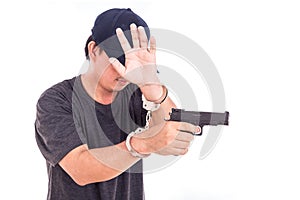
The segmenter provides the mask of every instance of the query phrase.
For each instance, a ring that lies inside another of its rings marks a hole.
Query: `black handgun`
[[[207,112],[187,111],[183,110],[185,109],[180,109],[172,108],[172,112],[170,114],[170,121],[176,121],[187,122],[201,127],[201,131],[200,134],[194,134],[200,136],[202,135],[203,126],[208,125],[214,125],[212,126],[221,125],[227,125],[229,124],[228,120],[229,116],[229,112],[220,113],[216,112]]]

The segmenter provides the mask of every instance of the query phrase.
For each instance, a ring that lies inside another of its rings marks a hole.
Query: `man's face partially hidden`
[[[130,83],[123,78],[122,78],[118,72],[117,72],[109,61],[109,58],[105,52],[106,51],[97,51],[99,52],[96,57],[95,63],[95,67],[97,72],[98,78],[98,87],[100,87],[107,91],[111,92],[116,91],[120,91],[126,87],[126,86]]]

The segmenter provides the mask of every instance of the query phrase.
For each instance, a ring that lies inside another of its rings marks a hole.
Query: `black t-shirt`
[[[83,144],[87,144],[89,149],[109,146],[120,143],[126,139],[127,134],[134,130],[139,126],[144,126],[145,122],[146,110],[142,109],[141,92],[136,85],[130,84],[119,92],[112,104],[104,105],[94,101],[86,92],[81,81],[79,76],[54,85],[43,93],[37,103],[37,118],[35,124],[35,129],[37,144],[46,160],[49,181],[48,186],[48,200],[110,200],[114,199],[119,200],[135,200],[144,199],[142,165],[142,161],[138,162],[122,174],[113,179],[103,182],[89,184],[85,186],[78,186],[65,171],[58,164],[63,157],[69,152],[75,148]]]

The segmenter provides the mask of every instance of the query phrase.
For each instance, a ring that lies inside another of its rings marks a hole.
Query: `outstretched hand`
[[[116,58],[111,57],[109,60],[117,72],[124,78],[128,81],[132,83],[136,84],[140,87],[150,84],[159,84],[159,80],[156,73],[157,72],[156,63],[156,42],[153,36],[150,37],[150,47],[148,47],[148,41],[146,33],[144,27],[138,27],[134,24],[130,24],[130,31],[132,36],[133,48],[129,43],[123,32],[120,28],[116,29],[116,33],[119,40],[122,48],[125,53],[125,66],[119,62]]]

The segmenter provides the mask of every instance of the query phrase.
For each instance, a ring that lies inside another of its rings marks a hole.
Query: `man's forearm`
[[[170,97],[167,97],[164,102],[160,105],[159,109],[153,112],[152,115],[151,125],[156,125],[161,123],[165,121],[164,120],[169,118],[169,113],[170,113],[172,108],[176,108],[176,106]]]
[[[132,156],[126,148],[125,141],[116,145],[102,148],[88,149],[87,145],[82,145],[74,149],[70,152],[60,161],[60,165],[72,178],[78,185],[86,185],[92,183],[106,181],[111,179],[119,175],[125,171],[137,162],[139,158]]]
[[[139,158],[132,156],[128,150],[126,146],[125,141],[115,145],[101,148],[91,149],[89,151],[97,160],[107,167],[120,172],[124,172],[139,160]]]
[[[163,101],[160,105],[159,109],[153,112],[152,113],[152,117],[150,125],[151,126],[159,124],[163,122],[165,118],[169,118],[169,112],[170,114],[172,108],[176,108],[176,106],[169,96],[165,98],[165,96],[169,94],[168,93],[167,88],[159,83],[155,84],[146,84],[140,88],[145,98],[149,101],[157,103],[158,102]]]

